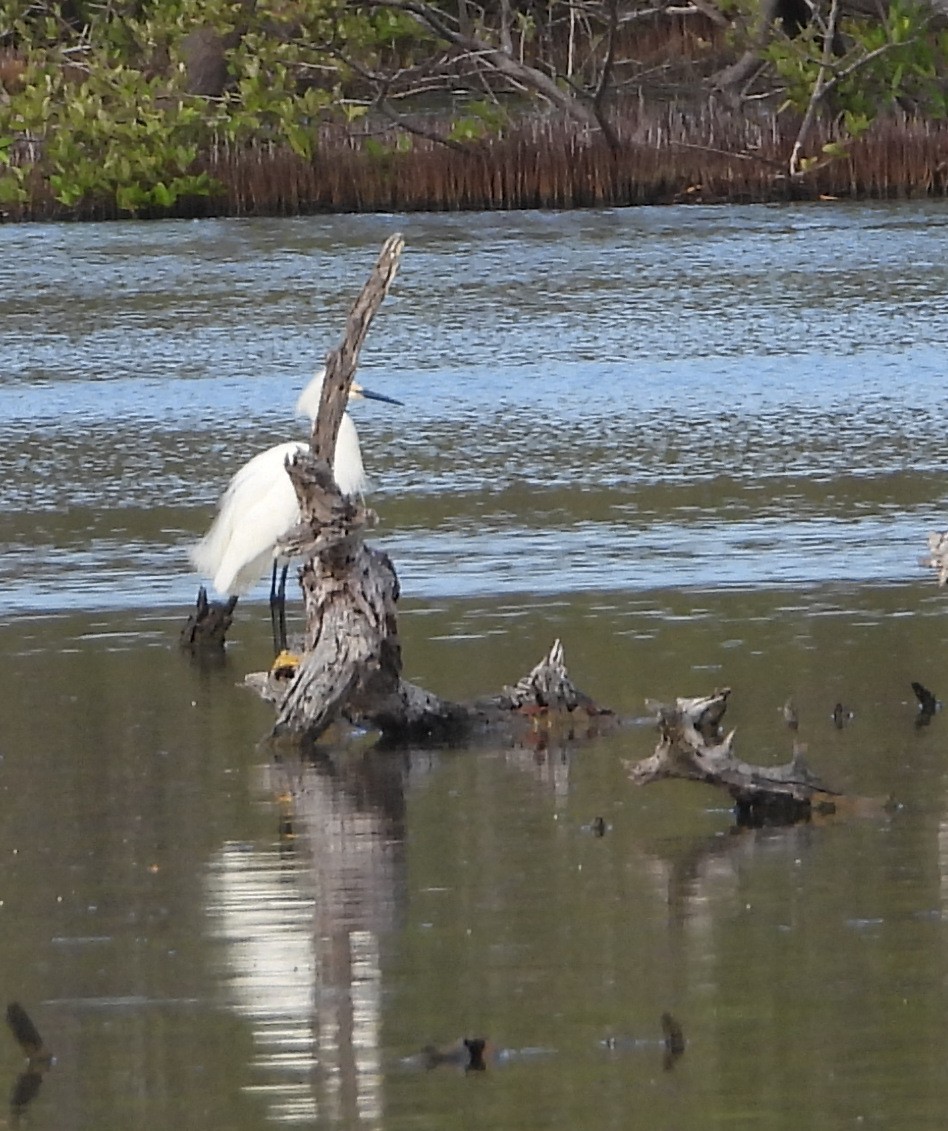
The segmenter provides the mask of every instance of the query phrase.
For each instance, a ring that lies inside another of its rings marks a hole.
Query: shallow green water
[[[3,994],[25,1004],[58,1059],[28,1110],[31,1127],[249,1129],[272,1121],[351,1128],[941,1127],[948,1097],[944,1071],[948,926],[945,718],[918,728],[911,679],[945,694],[946,598],[917,564],[927,529],[946,525],[944,343],[948,335],[948,212],[925,208],[675,209],[556,216],[345,218],[284,222],[0,229],[0,687],[0,952]],[[288,410],[388,231],[399,226],[409,238],[403,271],[371,335],[364,379],[409,402],[401,417],[368,406],[358,419],[382,524],[377,538],[393,555],[405,588],[401,624],[408,676],[447,696],[466,698],[516,679],[560,636],[576,682],[629,717],[644,714],[643,702],[730,685],[739,754],[761,763],[786,759],[792,743],[779,709],[793,695],[813,768],[843,791],[902,804],[792,830],[735,833],[723,798],[698,785],[629,786],[623,762],[649,754],[655,735],[646,723],[592,744],[379,755],[365,735],[313,765],[278,764],[259,743],[272,716],[237,683],[268,659],[267,617],[259,599],[242,607],[225,665],[205,670],[178,652],[175,639],[197,584],[182,549],[204,527],[226,475],[253,451],[293,432]],[[487,1072],[425,1071],[415,1057],[425,1043],[486,1034],[501,1050]],[[682,1021],[689,1046],[672,1070],[664,1070],[659,1017],[667,1009]],[[12,1039],[4,1039],[0,1067],[11,1086],[22,1064]],[[855,712],[842,730],[829,717],[837,701]]]

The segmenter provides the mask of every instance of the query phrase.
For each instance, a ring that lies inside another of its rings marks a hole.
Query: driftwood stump
[[[181,632],[180,645],[196,653],[218,652],[223,650],[227,632],[231,625],[238,598],[234,595],[225,602],[209,601],[205,587],[201,586],[199,590],[194,611],[190,615]]]
[[[359,501],[341,496],[331,471],[337,435],[364,340],[372,320],[393,282],[404,243],[398,234],[386,240],[375,267],[350,312],[343,342],[327,355],[321,402],[308,451],[296,456],[286,465],[300,504],[301,522],[278,544],[277,553],[305,560],[300,572],[306,619],[302,657],[287,681],[279,672],[251,674],[247,682],[277,707],[274,735],[316,739],[338,718],[378,729],[386,741],[456,741],[495,731],[497,727],[536,726],[536,716],[577,713],[604,723],[614,717],[573,686],[565,667],[562,647],[558,640],[545,658],[514,687],[468,706],[450,702],[403,680],[396,607],[400,588],[394,566],[388,556],[366,544],[363,536],[374,524],[376,516]]]
[[[834,812],[839,794],[823,783],[806,765],[803,746],[796,744],[791,762],[775,767],[765,767],[742,762],[732,753],[734,730],[723,737],[720,726],[731,690],[727,687],[706,697],[677,700],[673,706],[658,706],[660,740],[653,755],[634,764],[627,763],[629,780],[638,785],[675,777],[704,782],[727,790],[735,803],[738,823],[744,825],[785,824],[808,819],[815,812]]]
[[[404,241],[397,235],[388,238],[369,278],[351,310],[342,344],[327,355],[321,401],[309,448],[286,465],[299,500],[301,522],[278,543],[277,554],[304,560],[299,573],[307,619],[299,664],[249,676],[246,681],[276,707],[273,737],[307,743],[318,739],[338,719],[379,730],[385,743],[500,741],[586,739],[622,725],[622,721],[575,687],[566,669],[563,649],[558,639],[531,672],[496,695],[467,704],[453,703],[403,680],[397,616],[398,580],[392,560],[364,541],[376,518],[362,501],[341,496],[331,471],[336,439],[361,349],[370,325],[395,276]],[[742,762],[732,754],[734,731],[723,738],[720,727],[731,691],[724,689],[700,699],[679,699],[672,707],[658,707],[660,739],[654,754],[629,768],[629,777],[636,785],[671,777],[703,781],[726,789],[736,804],[739,824],[784,824],[835,811],[839,796],[808,769],[799,743],[787,765],[770,768]],[[788,703],[788,721],[795,726],[795,714]]]

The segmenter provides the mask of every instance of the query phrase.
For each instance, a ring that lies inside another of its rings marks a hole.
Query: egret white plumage
[[[210,578],[219,595],[243,596],[272,568],[271,607],[281,607],[279,634],[274,620],[275,635],[281,636],[281,645],[285,645],[282,606],[288,562],[277,553],[276,542],[298,524],[301,518],[296,492],[286,470],[286,460],[308,448],[308,442],[290,441],[270,448],[253,457],[236,472],[221,497],[217,516],[204,538],[190,548],[190,558],[196,569]],[[365,474],[357,431],[349,413],[343,413],[333,460],[333,475],[342,495],[359,496],[365,488]],[[323,368],[303,390],[297,402],[297,414],[316,422],[325,372]],[[367,390],[353,381],[350,389],[349,400],[364,398],[399,404],[396,399]],[[281,564],[283,568],[279,589],[276,570]]]

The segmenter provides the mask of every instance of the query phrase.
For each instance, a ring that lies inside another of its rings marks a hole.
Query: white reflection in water
[[[784,869],[794,873],[811,848],[814,839],[812,826],[801,824],[787,827],[732,829],[695,842],[686,852],[678,850],[670,857],[651,853],[644,854],[644,870],[653,884],[658,898],[668,909],[668,924],[687,952],[679,956],[683,969],[690,971],[698,990],[718,990],[721,960],[718,938],[722,916],[731,917],[741,909],[746,876],[758,869],[764,856],[782,861]],[[791,906],[783,909],[782,915],[793,915]]]
[[[550,741],[539,726],[524,742],[522,746],[504,752],[504,759],[507,765],[529,774],[538,784],[551,789],[557,809],[562,809],[568,800],[570,784],[571,748],[572,736],[561,736]]]
[[[948,817],[944,817],[939,823],[938,830],[938,856],[942,912],[943,916],[948,916]]]
[[[256,1064],[268,1070],[306,1076],[302,1082],[287,1078],[264,1086],[273,1118],[296,1120],[316,1117],[317,1109],[310,1076],[317,1060],[313,1023],[317,963],[312,929],[314,906],[313,893],[304,891],[302,869],[276,851],[264,851],[237,844],[226,844],[212,861],[208,877],[208,911],[216,921],[212,933],[226,942],[227,989],[234,1009],[252,1020],[255,1043],[260,1052]]]
[[[401,792],[391,775],[376,779],[368,766],[359,766],[355,781],[340,781],[324,768],[308,766],[293,778],[281,850],[230,843],[217,852],[208,871],[208,913],[213,921],[212,933],[225,942],[226,990],[234,1010],[251,1021],[257,1053],[252,1066],[267,1079],[247,1089],[266,1098],[269,1118],[283,1122],[305,1122],[319,1119],[344,1126],[379,1126],[383,1115],[380,1058],[382,978],[379,937],[393,926],[402,865]]]

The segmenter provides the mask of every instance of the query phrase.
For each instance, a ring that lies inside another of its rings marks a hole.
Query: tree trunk
[[[393,281],[404,244],[399,234],[387,239],[372,274],[351,309],[343,342],[327,356],[321,402],[308,451],[296,457],[286,466],[299,498],[301,521],[278,545],[279,554],[306,559],[300,573],[306,616],[303,655],[288,684],[279,671],[248,676],[248,683],[278,708],[274,734],[317,739],[338,718],[377,728],[388,741],[446,740],[492,733],[500,726],[511,730],[535,728],[539,715],[547,721],[557,715],[595,721],[593,729],[610,726],[616,719],[574,686],[567,673],[560,641],[521,682],[493,697],[465,706],[448,701],[403,680],[396,607],[400,587],[390,558],[364,543],[364,531],[375,523],[375,515],[360,502],[341,496],[330,471],[339,427],[362,346],[372,320]]]

